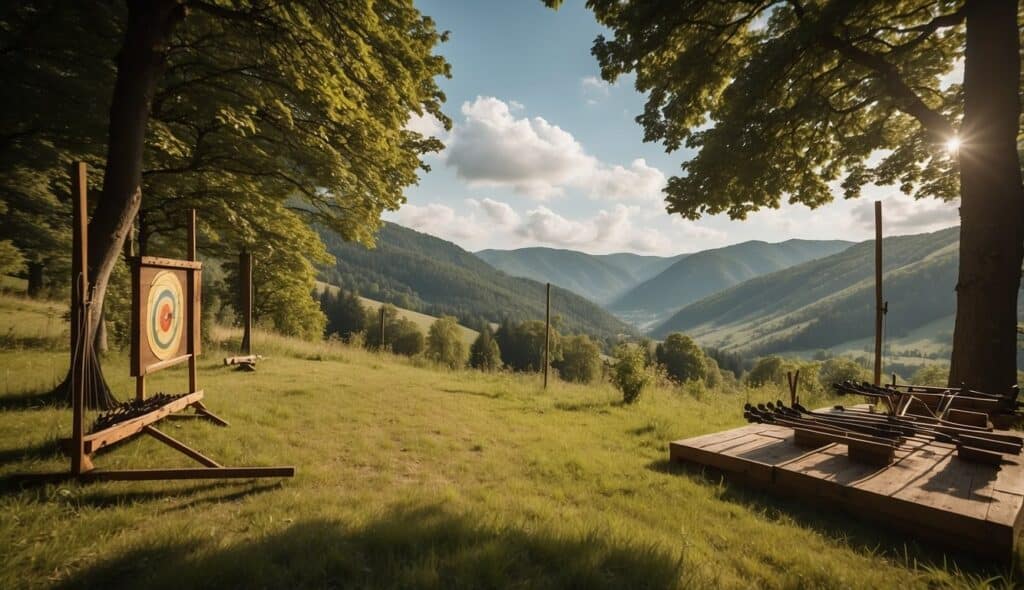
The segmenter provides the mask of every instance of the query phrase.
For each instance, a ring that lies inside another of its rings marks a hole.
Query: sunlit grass
[[[0,588],[71,587],[175,588],[412,587],[453,588],[506,587],[844,588],[982,586],[985,578],[1006,574],[1001,568],[938,553],[851,517],[835,515],[798,502],[771,499],[708,474],[689,472],[667,463],[667,441],[742,424],[741,403],[782,398],[779,389],[744,390],[731,394],[662,387],[648,389],[635,406],[623,406],[610,385],[578,386],[555,381],[545,392],[538,376],[438,370],[401,357],[373,353],[335,343],[304,343],[259,332],[253,350],[267,356],[254,373],[237,372],[220,362],[238,344],[236,331],[217,328],[200,364],[200,381],[211,409],[232,423],[227,429],[196,421],[164,421],[160,428],[228,465],[296,465],[297,477],[287,481],[106,483],[83,486],[72,484],[0,493]],[[0,478],[16,472],[67,469],[52,443],[71,429],[68,410],[34,403],[32,394],[51,388],[67,366],[65,351],[3,348],[0,369],[6,377],[0,408]],[[190,465],[188,460],[151,439],[140,438],[96,458],[99,468]],[[125,354],[115,352],[104,360],[105,375],[122,399],[133,389]],[[182,391],[186,373],[176,368],[152,377],[149,391]],[[7,313],[8,301],[0,300],[0,319],[39,315],[38,309]]]

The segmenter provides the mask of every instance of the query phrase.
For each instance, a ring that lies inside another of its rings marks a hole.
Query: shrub
[[[776,356],[770,356],[759,359],[747,375],[746,380],[747,384],[753,387],[759,387],[768,384],[784,384],[786,381],[785,376],[787,370],[791,370],[792,366],[781,358]]]
[[[612,383],[622,392],[624,403],[630,404],[636,401],[648,383],[650,378],[644,367],[644,351],[634,346],[625,344],[618,346],[615,352],[615,364],[611,377]]]
[[[517,324],[505,321],[493,338],[499,343],[502,360],[504,364],[516,371],[524,371],[537,372],[543,369],[545,338],[545,323],[534,319]],[[561,340],[557,331],[552,327],[550,337],[550,362],[555,363],[562,359]]]
[[[424,336],[415,322],[405,318],[401,318],[394,323],[391,328],[392,336],[388,340],[393,353],[412,357],[423,352],[425,348],[425,341]]]
[[[569,336],[562,341],[562,359],[554,364],[557,369],[561,378],[569,382],[589,383],[599,378],[602,370],[599,346],[585,335]]]
[[[921,385],[941,387],[947,386],[949,374],[949,367],[945,365],[932,364],[923,366],[914,373],[911,379],[912,383],[916,385]]]
[[[500,347],[494,338],[489,325],[485,323],[481,328],[479,335],[470,347],[470,354],[469,363],[471,367],[484,371],[493,371],[501,368],[502,364]]]
[[[664,366],[669,377],[675,381],[680,383],[692,380],[703,380],[707,372],[704,353],[692,339],[680,333],[673,333],[668,335],[663,343],[659,344],[656,349],[656,357],[659,363]]]
[[[347,342],[354,333],[363,331],[372,325],[379,325],[370,321],[375,320],[376,316],[370,317],[358,296],[354,292],[341,290],[333,294],[330,289],[324,289],[320,296],[320,304],[327,321],[325,331],[326,336],[336,334]]]
[[[716,360],[710,356],[705,356],[704,360],[705,366],[705,375],[704,382],[708,390],[715,390],[720,389],[723,385],[723,376]]]
[[[442,316],[431,325],[427,338],[427,357],[450,368],[461,368],[465,362],[465,349],[460,337],[459,327],[454,317],[448,316]]]
[[[831,391],[833,384],[849,381],[857,382],[861,381],[866,377],[864,369],[856,362],[852,359],[840,357],[835,357],[827,360],[822,363],[818,373],[818,380],[825,391]]]

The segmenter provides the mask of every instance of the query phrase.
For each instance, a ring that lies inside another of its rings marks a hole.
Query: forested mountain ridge
[[[691,303],[755,277],[837,253],[849,247],[853,242],[791,239],[780,243],[768,243],[761,241],[750,241],[715,249],[698,252],[677,260],[662,272],[624,293],[608,306],[611,311],[639,326],[652,325]]]
[[[685,331],[707,345],[754,354],[831,348],[873,336],[874,304],[874,241],[865,241],[837,254],[756,278],[689,305],[653,330],[656,337],[675,331]],[[948,347],[948,332],[955,311],[959,228],[954,227],[931,233],[883,239],[884,298],[889,303],[884,332],[888,342],[915,333]]]
[[[375,250],[344,241],[334,234],[322,230],[321,236],[335,260],[334,265],[321,271],[323,280],[368,297],[432,315],[453,315],[464,325],[472,327],[487,322],[500,322],[506,318],[515,321],[544,318],[545,285],[533,280],[510,276],[496,269],[477,256],[450,242],[391,223],[385,223],[378,235]],[[559,328],[563,333],[578,332],[606,339],[622,334],[632,334],[635,330],[597,305],[576,294],[561,288],[552,287],[552,312],[561,322]]]
[[[475,254],[496,268],[512,276],[523,277],[560,286],[601,304],[607,303],[636,285],[658,274],[684,255],[665,257],[622,253],[597,255],[571,250],[542,247],[528,247],[511,250],[499,250],[491,249],[479,251]]]

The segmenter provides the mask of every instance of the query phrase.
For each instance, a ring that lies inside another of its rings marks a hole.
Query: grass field
[[[0,490],[0,588],[293,588],[297,587],[468,588],[879,588],[1012,586],[1020,571],[943,554],[850,517],[763,496],[709,474],[686,471],[667,463],[667,441],[739,425],[742,402],[778,398],[778,391],[758,390],[730,395],[652,388],[633,406],[622,406],[609,385],[586,387],[558,383],[543,392],[538,377],[441,370],[400,357],[375,354],[333,343],[303,343],[260,333],[259,350],[268,357],[254,373],[238,373],[220,365],[221,350],[205,350],[199,376],[211,409],[231,422],[229,429],[193,421],[165,421],[160,428],[229,465],[296,465],[296,478],[283,481],[109,483]],[[54,441],[70,431],[70,411],[47,404],[41,396],[63,373],[67,355],[56,344],[65,327],[45,321],[52,307],[0,295],[0,333],[26,334],[0,350],[0,480],[16,472],[66,469],[67,463],[54,451]],[[188,461],[153,440],[140,438],[96,457],[97,467],[187,466]],[[104,360],[105,375],[123,399],[132,388],[125,355],[115,353]],[[185,372],[171,369],[153,377],[149,391],[181,391]],[[234,331],[217,331],[224,349],[233,349]]]

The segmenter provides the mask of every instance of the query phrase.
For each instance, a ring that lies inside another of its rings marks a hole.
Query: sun
[[[960,139],[955,136],[946,141],[946,148],[947,152],[954,155],[957,154],[961,143]]]

